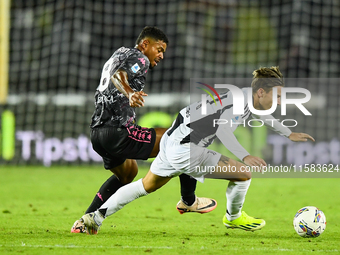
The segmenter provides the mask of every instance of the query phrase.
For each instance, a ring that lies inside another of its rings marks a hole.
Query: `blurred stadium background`
[[[47,166],[57,164],[101,164],[101,159],[92,151],[89,139],[89,124],[93,109],[93,97],[100,78],[102,66],[119,46],[132,47],[142,28],[147,25],[157,26],[166,32],[170,41],[164,60],[155,70],[149,73],[145,90],[149,95],[144,108],[137,110],[139,125],[170,126],[175,113],[188,103],[190,78],[214,78],[227,77],[250,78],[253,70],[261,66],[278,65],[286,78],[308,78],[305,86],[313,94],[308,109],[314,114],[312,119],[305,118],[298,109],[290,109],[288,116],[299,121],[298,131],[307,132],[317,139],[316,143],[292,144],[264,129],[258,135],[252,130],[242,129],[237,135],[242,136],[247,148],[251,153],[262,156],[268,161],[276,164],[305,163],[327,163],[340,164],[340,106],[339,102],[340,62],[340,2],[336,0],[321,1],[285,0],[217,0],[195,1],[155,0],[142,1],[136,0],[114,1],[104,0],[1,0],[0,29],[1,34],[0,99],[1,129],[0,164],[42,164]]]

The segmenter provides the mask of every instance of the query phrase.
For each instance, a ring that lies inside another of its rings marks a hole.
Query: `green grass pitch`
[[[219,180],[206,180],[204,184],[197,183],[197,195],[215,198],[218,202],[217,209],[207,214],[188,214],[180,215],[174,207],[180,198],[178,178],[173,179],[165,186],[153,194],[139,199],[105,220],[101,229],[95,237],[84,234],[71,234],[70,229],[75,220],[81,217],[102,183],[110,174],[100,166],[88,167],[20,167],[0,166],[0,254],[174,254],[307,254],[311,252],[320,254],[340,252],[340,205],[339,201],[340,187],[338,179],[253,179],[245,201],[244,210],[250,215],[265,219],[267,224],[262,230],[253,232],[226,229],[222,223],[222,218],[225,211],[227,181]],[[316,206],[323,210],[327,218],[327,228],[320,237],[313,239],[301,238],[296,234],[292,225],[293,218],[297,210],[306,205]],[[143,167],[136,179],[145,176],[147,169]]]

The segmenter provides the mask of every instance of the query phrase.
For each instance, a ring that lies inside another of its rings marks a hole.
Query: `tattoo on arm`
[[[227,156],[222,155],[220,159],[220,161],[224,163],[226,165],[230,164],[229,163],[230,158],[226,157]]]

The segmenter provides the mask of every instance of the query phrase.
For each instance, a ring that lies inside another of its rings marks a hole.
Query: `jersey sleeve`
[[[242,161],[243,161],[244,156],[245,157],[251,154],[238,142],[238,141],[233,132],[233,130],[230,125],[230,123],[235,116],[233,114],[233,96],[231,92],[229,92],[221,96],[222,102],[224,108],[226,109],[221,116],[219,119],[228,121],[228,123],[220,125],[219,126],[216,132],[216,135],[226,148]]]
[[[149,62],[148,58],[144,55],[142,53],[138,52],[139,53],[134,53],[129,56],[120,67],[121,68],[118,69],[123,70],[127,73],[129,83],[135,85],[132,87],[138,91],[142,90],[143,87],[146,79],[146,75],[149,67]],[[135,82],[130,82],[133,81]]]
[[[227,149],[231,152],[243,162],[243,158],[251,154],[245,149],[243,147],[238,141],[232,131],[231,128],[227,127],[227,125],[220,125],[218,129],[217,130],[216,134],[219,139]]]
[[[289,136],[292,132],[289,128],[284,126],[276,119],[271,115],[258,115],[252,114],[252,116],[253,118],[262,120],[267,127],[279,134],[286,137],[290,137]]]

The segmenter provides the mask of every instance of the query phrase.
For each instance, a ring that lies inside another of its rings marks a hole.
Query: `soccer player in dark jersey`
[[[137,125],[134,107],[144,107],[144,97],[148,95],[143,91],[148,70],[154,68],[163,59],[168,43],[168,38],[161,30],[155,27],[145,27],[140,34],[134,48],[122,47],[115,51],[108,61],[104,64],[99,85],[95,94],[95,111],[92,117],[91,128],[91,140],[93,148],[103,159],[105,169],[110,170],[114,173],[101,187],[94,198],[86,213],[94,212],[113,194],[124,185],[132,182],[138,171],[136,159],[145,159],[156,157],[159,151],[159,141],[167,128],[144,128]],[[177,205],[177,209],[180,213],[191,212],[205,213],[214,210],[217,204],[215,200],[195,196],[196,180],[183,173],[180,177],[181,187],[181,199]],[[83,223],[78,219],[70,230],[74,233],[80,233],[85,232]]]
[[[253,113],[247,101],[243,102],[244,114],[233,114],[234,98],[233,92],[229,91],[220,95],[221,105],[213,103],[213,100],[207,102],[206,114],[201,113],[202,102],[196,102],[182,109],[173,124],[164,135],[161,140],[161,149],[158,155],[151,165],[150,170],[144,178],[129,184],[121,188],[96,211],[92,213],[85,214],[82,219],[86,226],[88,234],[96,234],[104,219],[121,209],[127,204],[160,188],[175,176],[185,173],[203,182],[204,178],[221,179],[229,180],[226,195],[227,199],[226,212],[223,216],[223,224],[228,228],[237,228],[249,231],[259,230],[265,226],[265,220],[248,216],[242,209],[251,180],[251,169],[267,166],[265,161],[258,157],[250,155],[237,140],[233,133],[237,127],[250,117],[261,120],[264,124],[283,136],[295,142],[304,142],[308,139],[314,142],[314,138],[307,134],[292,132],[288,127],[284,127],[277,119],[270,115],[258,115]],[[260,111],[271,109],[273,102],[273,97],[276,96],[277,104],[281,105],[281,90],[284,85],[283,77],[278,67],[263,67],[253,72],[252,90],[243,87],[242,92],[244,98],[252,97],[252,108]],[[207,148],[218,137],[224,145],[228,149],[244,163],[229,158]],[[216,125],[216,120],[228,120],[229,124],[235,117],[238,122],[233,122],[233,126],[220,123]],[[277,92],[275,96],[273,91],[274,87]],[[254,168],[247,168],[246,164]]]

